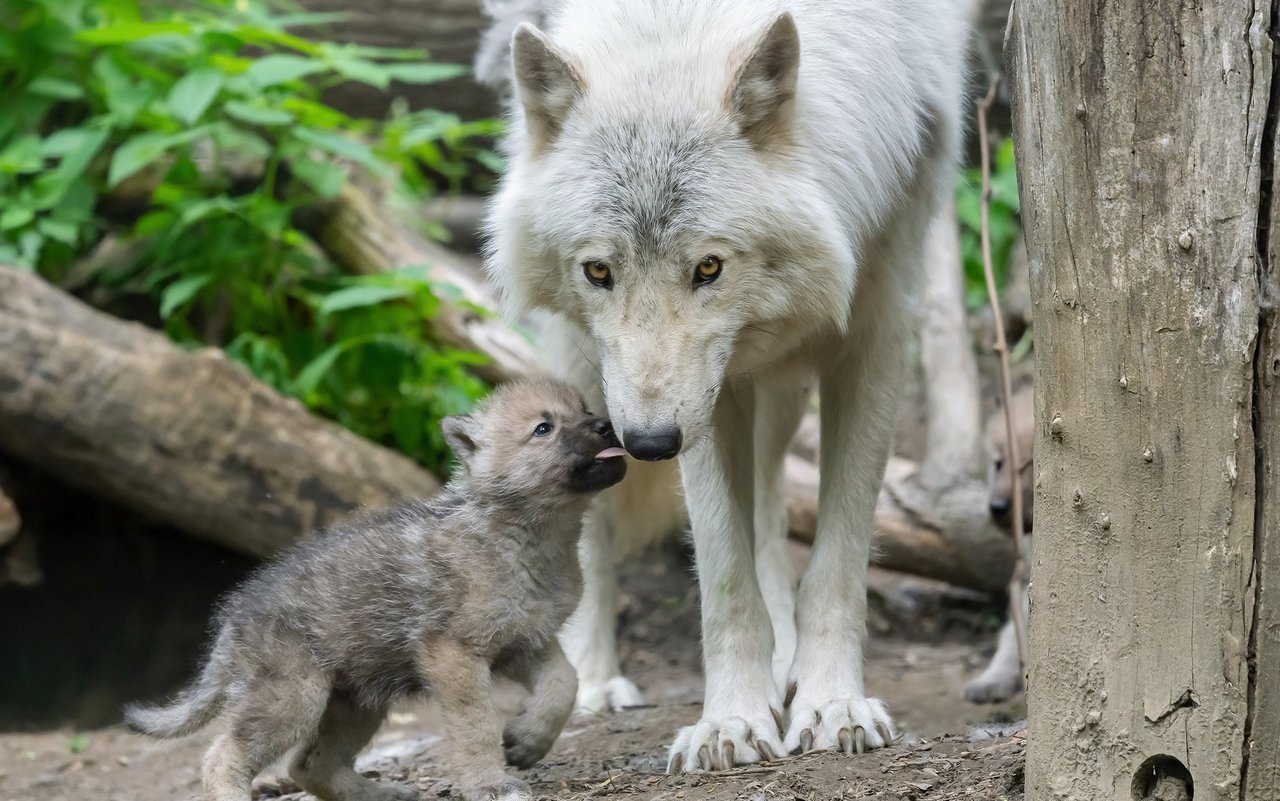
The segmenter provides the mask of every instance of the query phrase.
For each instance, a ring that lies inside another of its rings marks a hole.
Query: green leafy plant
[[[1008,260],[1022,227],[1019,218],[1020,206],[1012,138],[1006,138],[996,147],[991,170],[991,194],[989,210],[989,231],[991,240],[993,270],[998,288],[1006,284]],[[987,300],[982,260],[980,235],[981,173],[977,167],[962,171],[956,190],[956,211],[960,226],[960,242],[966,280],[966,303],[971,309],[986,305]]]
[[[398,200],[420,201],[434,191],[457,187],[467,176],[502,166],[482,142],[498,130],[494,121],[468,122],[431,110],[409,112],[397,103],[386,120],[356,119],[324,103],[323,90],[348,80],[386,90],[394,83],[424,83],[456,77],[461,67],[429,62],[423,52],[320,42],[293,32],[334,22],[335,15],[291,13],[278,4],[251,0],[0,0],[0,196],[0,261],[26,266],[57,282],[76,281],[142,296],[152,304],[153,320],[179,342],[217,344],[261,378],[369,438],[391,444],[438,470],[446,457],[435,426],[440,416],[464,409],[486,389],[465,370],[480,357],[449,350],[432,341],[423,323],[439,304],[421,270],[369,277],[345,277],[297,223],[303,210],[337,196],[353,171],[369,175]],[[134,258],[84,276],[85,256],[108,234],[137,243]]]

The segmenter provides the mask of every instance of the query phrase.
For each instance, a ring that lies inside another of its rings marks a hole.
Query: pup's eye
[[[708,284],[716,280],[722,272],[722,261],[719,257],[712,255],[707,255],[696,265],[693,283],[695,287]]]
[[[548,422],[542,422],[537,425],[532,434],[537,437],[544,437],[551,433],[554,427]]]
[[[597,260],[590,260],[583,263],[584,274],[590,282],[597,286],[607,289],[611,289],[613,283],[610,268],[605,264]]]

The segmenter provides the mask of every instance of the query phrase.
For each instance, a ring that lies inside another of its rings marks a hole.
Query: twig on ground
[[[989,224],[991,191],[990,176],[990,146],[987,128],[987,114],[993,104],[1001,79],[1001,75],[997,74],[992,77],[986,96],[976,104],[980,144],[982,186],[980,207],[981,247],[984,275],[995,332],[994,351],[999,359],[1009,465],[1022,465],[1014,432],[1011,402],[1012,396],[1008,349],[993,271]],[[1028,664],[1028,648],[1025,594],[1026,590],[1022,497],[1020,471],[1015,468],[1011,470],[1012,488],[1011,532],[1014,540],[1015,564],[1009,587],[1010,618],[1014,623],[1021,663],[1024,671]]]

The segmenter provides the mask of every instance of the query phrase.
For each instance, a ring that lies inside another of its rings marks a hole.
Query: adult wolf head
[[[580,323],[594,341],[610,414],[628,452],[641,459],[668,459],[710,434],[711,413],[725,377],[753,371],[781,358],[807,337],[845,328],[856,273],[846,228],[817,181],[823,166],[800,141],[805,98],[797,92],[802,49],[795,22],[785,15],[746,20],[709,40],[692,33],[681,48],[647,46],[646,19],[622,16],[604,40],[597,24],[590,33],[558,29],[555,42],[527,22],[516,29],[511,49],[517,101],[507,147],[511,167],[490,211],[489,272],[515,310],[544,307]]]

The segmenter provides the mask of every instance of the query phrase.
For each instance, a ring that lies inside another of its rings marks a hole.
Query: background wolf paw
[[[616,676],[601,683],[580,681],[575,708],[578,714],[601,714],[629,707],[642,705],[644,701],[641,693],[634,683],[622,676]]]
[[[784,745],[788,753],[803,753],[817,750],[838,749],[849,755],[887,746],[895,739],[892,722],[882,702],[877,699],[856,697],[832,700],[819,706],[796,699],[789,708],[790,720]]]
[[[669,754],[668,772],[672,774],[712,770],[723,770],[739,765],[777,759],[785,754],[782,744],[776,718],[771,716],[767,718],[746,719],[739,717],[716,719],[705,719],[680,731],[672,745]]]
[[[964,696],[970,703],[995,703],[1007,700],[1022,690],[1022,675],[1019,669],[1002,671],[989,669],[966,684],[964,690]]]

